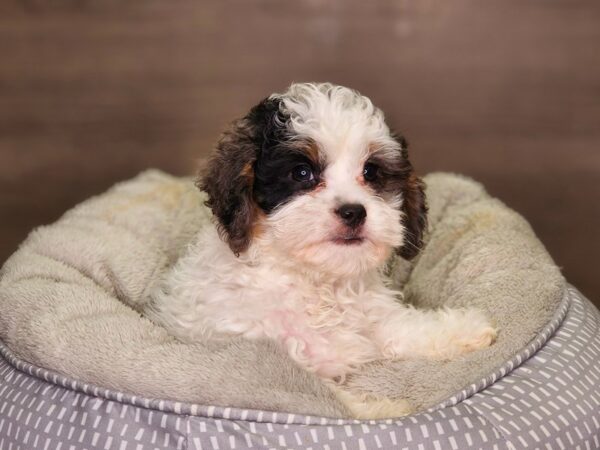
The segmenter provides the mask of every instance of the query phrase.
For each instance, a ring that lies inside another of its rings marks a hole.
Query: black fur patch
[[[318,178],[320,171],[317,161],[313,161],[310,156],[311,150],[316,147],[311,141],[290,136],[287,127],[288,118],[281,113],[279,100],[268,100],[257,107],[254,112],[250,114],[249,118],[257,128],[262,128],[262,134],[257,144],[259,148],[259,154],[254,164],[254,179],[253,190],[256,203],[267,214],[288,201],[297,194],[311,189],[318,184]],[[315,177],[315,181],[305,182],[299,182],[293,179],[291,175],[292,169],[301,164],[308,164],[312,169]]]
[[[207,206],[209,206],[218,220],[218,228],[234,252],[239,254],[248,247],[253,226],[261,211],[268,214],[278,206],[283,204],[299,193],[312,189],[318,183],[320,168],[314,157],[316,146],[308,140],[291,139],[286,128],[287,117],[280,112],[280,100],[267,98],[254,107],[245,117],[236,121],[224,133],[217,145],[217,149],[201,175],[198,186],[208,194]],[[313,169],[315,179],[309,182],[299,182],[291,177],[292,169],[300,164],[308,164]]]
[[[297,195],[312,189],[319,184],[322,169],[320,164],[311,157],[311,148],[313,144],[309,141],[296,141],[282,140],[264,148],[260,158],[255,165],[255,175],[254,190],[256,202],[264,212],[269,213],[277,207],[289,201]],[[305,164],[312,170],[313,180],[298,181],[292,177],[292,170],[296,167]]]

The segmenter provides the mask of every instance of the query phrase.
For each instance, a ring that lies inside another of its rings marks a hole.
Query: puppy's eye
[[[372,163],[368,162],[364,164],[363,173],[363,178],[368,182],[374,181],[377,177],[379,173],[379,169],[377,165],[376,165]]]
[[[314,180],[314,174],[311,167],[307,164],[302,164],[292,168],[291,175],[294,180],[301,182],[311,181]]]

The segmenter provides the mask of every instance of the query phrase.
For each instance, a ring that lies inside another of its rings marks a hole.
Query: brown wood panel
[[[434,0],[419,1],[303,0],[294,2],[233,0],[200,2],[192,0],[128,2],[66,1],[8,1],[0,4],[0,260],[6,259],[33,226],[50,222],[74,204],[150,166],[178,174],[192,174],[196,160],[207,154],[225,124],[245,111],[260,98],[294,81],[327,80],[354,87],[368,95],[386,111],[390,123],[409,138],[415,165],[421,173],[440,170],[464,173],[484,182],[489,191],[525,215],[570,280],[589,296],[600,302],[600,282],[595,262],[600,256],[600,7],[598,1]]]

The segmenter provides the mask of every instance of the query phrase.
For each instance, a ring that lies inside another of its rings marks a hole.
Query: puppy
[[[379,359],[427,358],[446,359],[489,346],[495,340],[496,330],[479,310],[422,311],[400,303],[401,293],[391,288],[382,271],[393,252],[406,259],[413,258],[421,248],[427,213],[422,181],[414,175],[404,139],[391,133],[380,110],[355,90],[330,84],[295,83],[285,92],[267,97],[226,130],[197,185],[206,193],[217,225],[201,231],[192,245],[159,285],[152,297],[150,315],[185,342],[236,334],[249,339],[268,338],[278,341],[299,365],[325,379],[356,418],[376,418],[406,414],[411,410],[405,401],[357,396],[340,388],[343,378],[362,364]]]

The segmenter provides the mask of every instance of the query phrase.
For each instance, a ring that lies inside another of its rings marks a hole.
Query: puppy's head
[[[407,156],[406,142],[391,133],[384,121],[383,113],[372,104],[370,100],[351,89],[325,83],[321,84],[293,84],[285,93],[272,95],[255,106],[245,117],[234,122],[222,137],[199,182],[200,188],[208,193],[208,205],[217,219],[221,235],[235,254],[245,252],[254,239],[265,243],[271,251],[300,265],[335,275],[355,275],[381,265],[394,249],[403,257],[409,259],[419,252],[426,220],[426,209],[422,183],[414,174]]]

